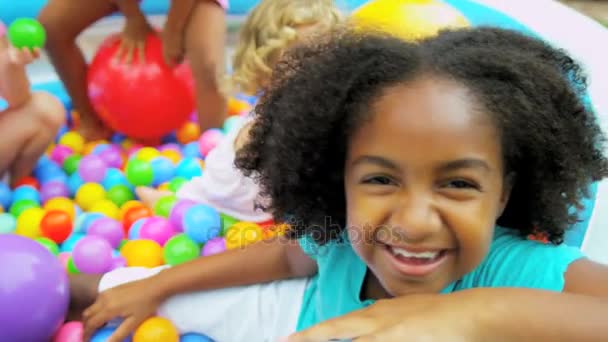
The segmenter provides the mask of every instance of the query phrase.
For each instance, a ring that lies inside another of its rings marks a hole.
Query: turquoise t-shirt
[[[479,266],[461,279],[447,286],[441,293],[448,293],[460,290],[478,287],[519,287],[532,288],[562,292],[564,285],[564,275],[570,263],[584,256],[579,249],[564,245],[557,246],[524,239],[515,230],[498,227],[495,230],[494,238],[488,254]],[[333,241],[323,246],[319,246],[308,235],[300,239],[300,244],[307,255],[317,261],[318,273],[312,280],[305,293],[297,327],[298,332],[320,322],[363,308],[373,303],[372,300],[361,301],[360,295],[367,268],[365,264],[354,251],[348,241],[347,234],[342,233],[342,241]]]

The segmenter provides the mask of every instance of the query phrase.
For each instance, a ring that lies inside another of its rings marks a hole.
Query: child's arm
[[[123,30],[121,47],[118,52],[118,56],[126,56],[126,62],[130,63],[133,58],[134,50],[138,50],[139,57],[143,60],[144,56],[144,50],[146,38],[148,34],[152,29],[145,16],[139,7],[139,0],[114,0],[120,10],[125,18],[125,26]]]
[[[0,43],[0,96],[6,100],[10,108],[18,107],[25,103],[30,97],[30,83],[27,76],[25,66],[33,61],[39,53],[37,49],[33,54],[28,49],[20,50],[10,47],[7,41],[1,38]]]
[[[166,63],[171,66],[175,66],[183,61],[185,50],[185,34],[188,23],[195,4],[197,0],[172,0],[170,8],[168,12],[167,19],[162,33],[163,41],[163,52]]]

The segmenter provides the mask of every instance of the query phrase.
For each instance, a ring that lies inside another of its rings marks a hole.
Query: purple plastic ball
[[[34,240],[16,235],[6,234],[0,236],[0,341],[49,341],[63,322],[68,309],[69,299],[69,285],[67,275],[61,262],[44,247]]]
[[[201,255],[203,256],[207,256],[220,253],[225,251],[226,249],[226,242],[224,238],[220,237],[216,237],[208,241],[204,244],[204,246],[201,251]]]
[[[82,179],[86,182],[93,182],[98,183],[102,181],[105,177],[106,172],[108,167],[105,161],[101,157],[97,155],[92,154],[82,158],[79,164],[78,169],[78,173]]]
[[[45,183],[41,186],[40,193],[41,201],[44,203],[50,199],[58,197],[69,197],[70,193],[68,186],[64,183],[60,181],[50,181]]]
[[[95,236],[86,236],[76,243],[72,255],[75,265],[82,273],[99,274],[109,271],[113,258],[111,245],[103,238]]]
[[[123,164],[123,156],[120,148],[115,145],[112,145],[106,149],[100,153],[99,152],[99,157],[105,162],[108,167],[120,169]]]
[[[191,207],[196,204],[193,200],[184,199],[178,201],[174,206],[171,211],[169,218],[170,222],[172,223],[174,227],[177,232],[183,232],[183,217],[186,211]]]
[[[146,239],[155,241],[162,246],[176,233],[174,228],[170,221],[162,217],[151,217],[143,223],[139,232],[139,239]]]
[[[104,217],[96,220],[92,223],[88,229],[88,235],[100,237],[106,240],[113,248],[117,248],[124,237],[124,230],[121,223],[111,218]]]
[[[168,150],[173,150],[179,152],[181,151],[180,145],[179,145],[175,143],[169,143],[162,145],[159,149],[160,153],[161,152]]]
[[[72,155],[73,154],[73,150],[69,147],[62,145],[56,145],[51,153],[50,158],[52,160],[60,166],[62,166],[66,158]]]
[[[121,256],[116,256],[118,257],[114,257],[111,264],[110,271],[118,268],[122,268],[127,266],[127,264],[125,258]]]

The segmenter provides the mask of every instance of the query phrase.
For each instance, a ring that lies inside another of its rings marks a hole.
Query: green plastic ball
[[[188,182],[188,181],[186,178],[182,177],[176,177],[172,179],[169,184],[169,190],[175,193],[180,189],[182,185]]]
[[[79,164],[79,163],[82,158],[82,156],[78,155],[74,155],[67,157],[64,161],[63,166],[63,170],[69,175],[70,175],[77,171]]]
[[[119,207],[121,207],[125,203],[129,201],[134,199],[134,195],[130,188],[123,184],[119,184],[112,187],[108,190],[107,195],[108,199]]]
[[[135,158],[128,162],[126,169],[126,176],[128,181],[132,184],[136,186],[146,186],[151,184],[153,180],[153,171],[152,167],[149,162],[148,162]]]
[[[43,26],[36,20],[32,18],[17,18],[9,27],[7,33],[10,41],[12,45],[18,48],[24,48],[26,47],[31,49],[44,47],[46,40],[46,32]]]
[[[81,273],[79,269],[76,266],[74,262],[72,257],[70,256],[67,263],[67,270],[69,274],[79,274]]]
[[[58,255],[60,251],[58,245],[53,241],[47,238],[43,237],[39,237],[39,238],[34,239],[42,245],[54,255],[56,256]]]
[[[231,132],[235,129],[239,128],[242,124],[244,120],[241,117],[237,116],[231,116],[225,120],[222,128],[223,128],[224,133],[227,134]]]
[[[174,195],[168,195],[170,196],[165,196],[159,199],[156,203],[154,207],[154,213],[159,216],[163,217],[168,218],[174,205],[177,200],[176,196]]]
[[[173,237],[167,241],[164,247],[163,254],[166,264],[173,266],[184,263],[197,258],[200,254],[200,248],[197,243],[192,240],[185,234],[180,234]]]
[[[220,214],[221,220],[221,236],[225,236],[228,229],[233,225],[238,222],[239,222],[239,220],[231,216],[222,213]]]
[[[24,210],[35,207],[39,207],[38,203],[32,200],[20,200],[18,201],[13,203],[10,209],[10,213],[15,217],[19,217]]]

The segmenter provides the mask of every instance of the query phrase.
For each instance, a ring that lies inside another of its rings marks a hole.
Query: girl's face
[[[345,182],[348,234],[355,251],[365,262],[371,271],[366,278],[364,294],[367,298],[379,298],[416,293],[436,293],[475,268],[486,255],[493,236],[493,228],[507,202],[509,190],[505,184],[501,149],[496,128],[474,102],[464,86],[445,79],[428,77],[387,88],[371,107],[371,117],[352,135],[346,162]]]

